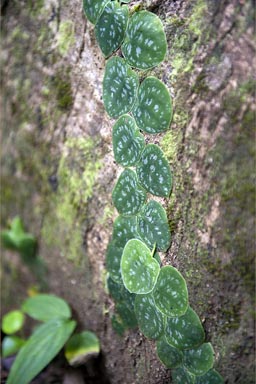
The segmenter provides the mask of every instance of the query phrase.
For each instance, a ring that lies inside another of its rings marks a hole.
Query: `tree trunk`
[[[116,212],[111,201],[111,194],[120,168],[114,163],[111,139],[111,130],[113,123],[104,110],[102,102],[102,84],[105,62],[95,40],[93,27],[83,14],[81,1],[50,0],[26,1],[2,1],[2,167],[1,220],[3,229],[16,214],[22,218],[28,231],[35,234],[39,241],[39,252],[47,266],[48,291],[63,297],[70,303],[80,328],[94,331],[100,337],[104,362],[101,373],[113,384],[169,383],[171,374],[157,359],[154,342],[145,339],[138,330],[127,331],[122,338],[114,332],[111,323],[114,305],[105,288],[105,254]],[[254,197],[255,146],[253,129],[255,121],[255,47],[253,38],[254,12],[254,1],[172,0],[148,0],[135,3],[159,16],[164,24],[168,43],[168,56],[160,66],[150,71],[167,85],[173,98],[174,114],[170,130],[147,140],[157,142],[168,157],[174,177],[174,185],[171,197],[165,200],[172,236],[171,248],[163,256],[163,264],[170,264],[178,268],[187,281],[191,306],[198,314],[215,351],[216,367],[225,379],[225,383],[254,383],[254,364],[253,345],[254,337],[252,300],[254,285],[253,263],[254,257],[255,202]],[[27,289],[37,282],[15,254],[4,251],[2,265],[3,283],[2,300],[4,312],[19,305],[26,296]]]

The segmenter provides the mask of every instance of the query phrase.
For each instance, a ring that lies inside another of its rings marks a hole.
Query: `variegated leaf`
[[[166,337],[163,337],[157,341],[157,353],[160,360],[166,367],[170,369],[175,368],[181,365],[182,363],[183,357],[183,353],[179,350],[168,344],[165,338]]]
[[[214,360],[214,352],[211,343],[205,343],[200,346],[196,348],[184,351],[184,367],[191,373],[197,376],[203,375],[204,374],[210,370],[213,366]]]
[[[178,367],[178,368],[172,371],[172,382],[175,384],[195,384],[195,376],[190,373],[183,367]]]
[[[110,276],[115,282],[120,283],[122,282],[121,272],[121,268],[120,264],[123,250],[123,247],[120,247],[116,245],[115,240],[114,242],[113,240],[109,242],[106,255],[106,268],[109,273]]]
[[[201,376],[196,377],[195,384],[224,384],[224,380],[220,374],[215,370],[214,369],[210,369],[208,372]]]
[[[83,0],[83,9],[85,13],[86,16],[91,23],[95,24],[97,21],[103,10],[106,5],[110,0]]]
[[[138,238],[137,227],[137,221],[135,216],[128,217],[122,216],[118,216],[114,222],[113,229],[113,236],[112,236],[118,246],[123,247],[126,245],[127,241],[133,238]]]

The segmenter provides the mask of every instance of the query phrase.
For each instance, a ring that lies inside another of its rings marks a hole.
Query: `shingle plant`
[[[110,118],[118,119],[113,126],[112,137],[114,157],[117,163],[125,168],[119,177],[112,193],[112,200],[119,214],[114,223],[112,236],[107,249],[106,266],[108,272],[107,287],[110,295],[116,303],[116,312],[112,319],[113,328],[121,335],[126,328],[138,326],[145,337],[156,341],[158,358],[166,367],[172,369],[172,381],[177,384],[220,384],[224,382],[218,372],[213,369],[214,359],[214,352],[211,344],[205,342],[204,329],[198,316],[190,306],[186,281],[177,269],[169,265],[162,266],[158,251],[166,251],[170,246],[171,238],[167,215],[163,206],[151,197],[169,198],[172,190],[173,180],[169,164],[164,154],[158,145],[146,143],[144,135],[158,134],[167,130],[171,123],[173,111],[169,92],[164,83],[154,76],[145,77],[145,71],[158,65],[164,60],[167,49],[167,41],[163,25],[158,16],[153,13],[135,8],[129,11],[128,0],[120,1],[83,0],[83,8],[86,16],[95,26],[96,39],[104,55],[107,59],[103,82],[103,103]]]

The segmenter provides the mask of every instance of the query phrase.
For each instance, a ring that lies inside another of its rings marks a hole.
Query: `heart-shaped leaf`
[[[122,53],[131,66],[144,70],[155,66],[164,60],[167,48],[166,36],[160,19],[153,13],[146,11],[141,11],[134,14],[129,21],[124,42],[122,46]]]
[[[205,337],[203,328],[200,320],[196,313],[192,310],[189,306],[185,314],[179,317],[167,318],[166,328],[165,332],[168,343],[177,348],[182,349],[189,349],[198,346],[203,343]]]
[[[157,341],[157,353],[160,360],[166,367],[170,369],[175,368],[181,365],[183,358],[183,353],[179,350],[168,344],[165,338],[166,337],[164,337]]]
[[[108,2],[100,16],[95,27],[95,32],[96,38],[101,49],[105,57],[110,56],[121,44],[124,38],[125,32],[127,26],[128,18],[128,6],[121,6],[116,0]]]
[[[136,169],[139,181],[146,190],[152,194],[158,196],[165,197],[169,197],[172,186],[172,178],[169,164],[162,151],[157,145],[152,144],[148,144],[143,151],[139,162]]]
[[[161,81],[154,77],[147,77],[142,83],[138,91],[138,96],[134,107],[132,112],[138,126],[142,130],[150,134],[155,134],[164,131],[168,129],[171,121],[172,115],[172,107],[170,95],[168,90],[164,84]]]
[[[117,118],[122,115],[130,111],[133,106],[137,95],[137,91],[139,83],[138,76],[122,58],[118,57],[111,57],[107,62],[103,82],[103,100],[105,108],[110,117]]]
[[[205,343],[200,346],[196,348],[189,350],[185,350],[184,353],[184,367],[191,373],[197,376],[199,376],[204,374],[210,370],[213,366],[214,360],[214,352],[211,344],[209,343]]]
[[[138,216],[138,233],[143,241],[150,247],[152,247],[156,244],[157,249],[164,251],[170,246],[170,231],[167,217],[166,212],[160,204],[154,200],[150,200],[141,210]]]
[[[90,22],[94,24],[96,23],[98,18],[101,14],[103,10],[106,5],[110,0],[83,0],[83,9],[85,13],[86,16]]]
[[[122,216],[118,216],[114,222],[113,229],[113,233],[112,237],[115,242],[118,246],[123,247],[126,245],[127,241],[133,238],[138,238],[137,227],[137,220],[135,216],[128,217]]]
[[[208,372],[201,376],[196,377],[195,384],[224,384],[224,380],[221,376],[216,370],[212,369],[208,371]]]
[[[79,365],[84,364],[87,359],[93,356],[97,357],[100,351],[100,343],[98,338],[93,332],[85,331],[78,334],[73,335],[68,341],[65,347],[65,356],[68,361],[70,365]]]
[[[145,146],[145,141],[143,135],[139,131],[136,125],[135,121],[132,116],[126,115],[122,115],[119,119],[115,124],[113,128],[112,138],[113,142],[113,147],[115,160],[120,164],[125,167],[130,166],[134,166],[138,161]]]
[[[150,251],[146,245],[139,240],[133,239],[128,241],[124,249],[121,261],[121,271],[124,284],[128,291],[132,293],[141,294],[146,294],[152,291],[156,283],[160,268],[158,263],[152,256]]]
[[[125,169],[120,176],[113,191],[112,196],[113,202],[116,208],[120,214],[129,216],[137,214],[146,200],[146,191],[139,186],[135,172],[130,169]]]
[[[33,318],[40,321],[48,321],[56,318],[60,318],[69,319],[71,316],[71,312],[70,308],[66,302],[62,299],[56,296],[52,295],[43,294],[39,294],[25,300],[25,301],[22,305],[22,310],[27,314]]]
[[[164,331],[165,321],[165,316],[156,308],[152,294],[145,295],[136,295],[135,302],[135,312],[140,330],[144,335],[150,339],[158,339],[162,335]]]
[[[177,269],[171,266],[165,266],[161,268],[157,281],[153,294],[154,296],[155,303],[159,310],[163,312],[166,316],[171,317],[176,317],[181,316],[187,311],[188,305],[188,294],[186,282],[180,273]]]
[[[172,371],[172,380],[174,384],[195,384],[195,376],[190,373],[183,367],[180,367]]]
[[[110,277],[116,282],[118,283],[122,282],[121,272],[121,268],[120,265],[123,249],[123,247],[120,247],[116,245],[115,240],[114,242],[113,240],[109,242],[106,254],[106,268],[109,273]]]

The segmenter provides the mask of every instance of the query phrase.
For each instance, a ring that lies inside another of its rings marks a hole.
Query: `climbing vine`
[[[189,305],[188,292],[186,282],[180,272],[172,266],[162,266],[158,251],[166,251],[170,245],[171,237],[166,212],[160,203],[153,199],[149,199],[148,194],[168,199],[171,193],[173,180],[169,164],[160,147],[154,144],[146,144],[142,132],[152,135],[165,131],[169,128],[172,118],[172,102],[167,88],[160,80],[153,76],[148,76],[140,83],[141,70],[145,71],[160,64],[165,58],[167,47],[166,35],[160,19],[153,12],[130,10],[128,6],[129,0],[119,1],[103,0],[83,0],[83,8],[87,17],[95,26],[96,39],[103,54],[107,60],[103,82],[103,102],[108,115],[112,118],[118,119],[114,125],[112,133],[113,151],[116,162],[124,168],[112,192],[112,200],[119,214],[114,223],[112,237],[107,248],[106,263],[108,274],[108,291],[116,303],[116,314],[112,319],[113,326],[121,334],[125,328],[132,328],[139,326],[140,331],[149,339],[156,340],[158,357],[167,368],[172,369],[172,381],[177,384],[220,384],[225,382],[217,371],[213,369],[214,361],[214,353],[211,343],[205,341],[205,333],[199,317]]]

